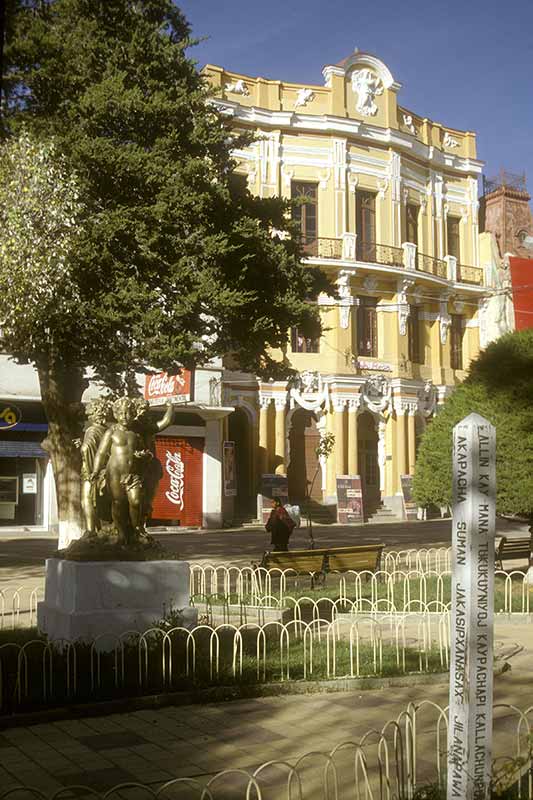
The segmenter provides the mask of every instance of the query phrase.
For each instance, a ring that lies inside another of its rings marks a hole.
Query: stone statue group
[[[81,505],[85,531],[83,539],[96,539],[102,528],[102,524],[110,514],[118,544],[131,545],[141,541],[146,536],[145,529],[146,520],[151,516],[153,501],[162,472],[161,464],[155,456],[155,435],[170,425],[174,414],[174,407],[170,403],[163,417],[157,422],[149,415],[149,403],[141,397],[121,397],[113,402],[105,398],[100,398],[89,404],[86,412],[89,422],[83,437],[79,442],[82,460],[81,475]]]

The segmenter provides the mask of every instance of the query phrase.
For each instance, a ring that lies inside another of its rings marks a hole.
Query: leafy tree
[[[491,345],[472,363],[467,380],[457,389],[425,431],[419,451],[413,485],[413,495],[420,505],[445,505],[452,503],[452,432],[455,424],[472,412],[477,412],[489,420],[496,429],[497,509],[499,513],[533,516],[533,329],[505,335]]]
[[[234,187],[231,149],[250,140],[246,135],[231,137],[223,119],[209,102],[209,89],[184,51],[192,44],[188,23],[171,0],[9,0],[4,85],[7,100],[2,125],[4,140],[0,171],[0,239],[4,240],[0,263],[0,281],[13,280],[10,292],[0,294],[0,316],[6,348],[18,361],[36,365],[49,424],[48,448],[55,471],[60,520],[78,526],[78,458],[70,443],[80,432],[79,408],[88,369],[116,391],[132,387],[145,365],[171,371],[204,363],[214,356],[230,352],[239,368],[274,376],[288,370],[269,355],[270,348],[283,347],[293,324],[313,335],[320,328],[316,308],[306,301],[330,286],[322,274],[302,267],[300,245],[289,218],[290,204],[279,199],[259,199]],[[58,171],[57,196],[46,177],[46,169]],[[38,300],[41,284],[47,293],[43,304]],[[29,202],[33,214],[24,219]],[[53,246],[55,225],[59,238]]]

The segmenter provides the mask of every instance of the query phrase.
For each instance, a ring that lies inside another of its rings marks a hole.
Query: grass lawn
[[[416,578],[399,581],[393,584],[383,581],[360,580],[356,583],[353,575],[347,575],[346,580],[346,599],[353,602],[361,599],[372,600],[392,600],[396,611],[419,610],[414,601],[421,600],[426,603],[437,601],[446,604],[451,603],[451,575],[444,575],[439,578],[432,576],[424,579]],[[495,583],[494,606],[495,612],[511,611],[520,612],[527,610],[527,595],[533,614],[533,585],[524,587],[522,578],[518,575],[508,582],[503,576],[496,576]],[[329,575],[325,584],[311,588],[309,583],[303,585],[301,577],[296,586],[288,585],[281,605],[291,607],[291,598],[296,601],[306,597],[315,602],[322,600],[338,600],[341,595],[338,576]],[[238,594],[225,595],[208,595],[209,602],[214,606],[239,603]],[[277,599],[263,604],[276,606],[279,599],[279,586],[273,586],[272,596]],[[243,605],[252,604],[253,598],[246,594],[242,599]],[[370,604],[362,602],[361,610],[371,610]],[[382,603],[379,609],[386,610],[388,604]],[[326,608],[332,604],[326,602],[322,605]],[[506,601],[506,582],[509,596]],[[511,608],[505,607],[510,600]],[[206,599],[198,596],[196,601]]]
[[[192,649],[189,650],[189,672],[187,676],[186,634],[173,634],[171,644],[163,647],[161,635],[150,636],[146,650],[130,642],[116,658],[115,653],[92,654],[89,645],[77,644],[68,652],[52,648],[46,652],[46,641],[34,628],[0,632],[0,670],[1,676],[0,715],[30,709],[172,691],[199,689],[215,686],[247,685],[295,680],[320,680],[336,677],[380,675],[389,676],[421,671],[428,672],[443,671],[439,655],[435,649],[422,656],[414,648],[398,651],[389,644],[374,647],[366,642],[357,649],[345,640],[327,642],[323,632],[320,639],[308,637],[305,642],[294,634],[280,647],[279,634],[272,629],[265,631],[264,648],[257,659],[258,630],[245,630],[242,635],[242,660],[234,647],[234,632],[228,629],[218,633],[218,651],[210,642],[211,632],[204,628],[195,635],[195,669],[192,663]],[[233,663],[235,651],[237,655],[234,672]],[[21,657],[21,649],[24,645],[25,658]]]

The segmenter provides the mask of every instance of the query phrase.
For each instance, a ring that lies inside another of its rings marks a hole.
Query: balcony
[[[481,286],[483,283],[483,275],[484,277],[483,269],[477,267],[469,266],[461,264],[457,264],[457,281],[463,283],[467,283]]]
[[[482,268],[460,264],[454,256],[447,256],[443,259],[419,252],[415,244],[405,242],[400,248],[375,242],[360,242],[356,234],[347,233],[341,238],[303,237],[303,250],[307,258],[331,259],[360,262],[419,272],[443,280],[481,286],[485,280]]]

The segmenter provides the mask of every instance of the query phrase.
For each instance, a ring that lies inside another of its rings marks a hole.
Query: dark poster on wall
[[[405,518],[408,520],[416,520],[418,513],[418,505],[413,501],[412,494],[412,475],[401,475],[400,477],[402,492]]]
[[[361,478],[358,474],[354,476],[337,476],[336,480],[337,496],[337,519],[340,524],[347,524],[360,523],[364,522],[363,504]]]
[[[263,522],[266,524],[273,506],[273,500],[277,498],[281,500],[282,505],[288,504],[288,479],[286,475],[268,474],[263,474],[261,482],[262,510]]]

